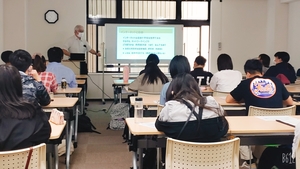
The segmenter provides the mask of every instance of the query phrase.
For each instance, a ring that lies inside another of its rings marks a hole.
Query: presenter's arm
[[[93,49],[92,48],[89,52],[92,54],[93,54],[100,57],[101,55],[99,51],[98,53]]]
[[[70,57],[70,52],[68,50],[64,49],[62,49],[64,54],[65,55]]]

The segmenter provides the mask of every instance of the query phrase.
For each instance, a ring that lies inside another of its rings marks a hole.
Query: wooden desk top
[[[117,80],[114,80],[114,85],[120,85],[120,86],[124,85],[128,85],[134,81],[133,79],[129,79],[128,82],[125,82],[121,79]]]
[[[143,98],[143,105],[146,106],[157,106],[159,103],[160,95],[149,95],[145,96],[131,96],[130,99],[130,104],[133,105],[135,104],[135,98],[139,97],[140,99],[140,97]]]
[[[226,97],[222,96],[214,96],[213,98],[222,106],[232,106],[245,107],[245,104],[243,103],[227,103],[226,101]]]
[[[84,85],[86,81],[87,80],[81,80],[83,79],[78,80],[78,78],[76,81],[78,85]]]
[[[65,120],[63,125],[57,125],[49,121],[51,128],[51,134],[49,139],[51,140],[54,139],[58,139],[61,135],[63,131],[66,124],[66,122]]]
[[[287,85],[285,86],[289,93],[300,93],[300,85],[294,84],[290,85]]]
[[[213,93],[213,90],[208,86],[201,86],[200,88],[202,93]]]
[[[66,89],[59,88],[55,93],[56,94],[79,94],[81,92],[82,88],[71,88],[67,87]]]
[[[241,134],[245,135],[249,134],[262,134],[269,135],[276,134],[289,135],[293,135],[294,133],[294,127],[289,126],[276,121],[267,121],[259,118],[255,116],[225,116],[228,121],[229,125],[229,129],[228,134],[238,135]],[[142,124],[138,123],[135,123],[134,118],[126,118],[126,122],[128,125],[130,132],[135,135],[164,135],[164,133],[159,131],[156,129],[154,124],[156,120],[156,118],[150,117],[146,117],[148,118],[143,118],[143,122]],[[300,116],[291,116],[297,118],[300,120]]]
[[[75,75],[75,78],[78,79],[87,79],[88,77],[88,75]]]
[[[67,108],[74,107],[74,106],[78,100],[79,99],[75,97],[69,98],[71,97],[59,98],[55,98],[54,96],[53,101],[51,101],[49,105],[45,106],[42,107],[45,108]]]

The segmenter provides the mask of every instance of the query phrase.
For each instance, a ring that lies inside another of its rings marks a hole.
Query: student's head
[[[228,69],[231,70],[233,69],[233,64],[231,58],[228,54],[223,54],[219,55],[219,56],[217,60],[217,66],[219,71]]]
[[[80,39],[83,37],[84,33],[84,27],[81,25],[76,25],[74,28],[74,32],[75,36],[79,38]]]
[[[290,59],[290,57],[288,53],[283,51],[278,51],[280,52],[276,52],[274,55],[275,58],[274,59],[275,64],[282,63],[280,62],[288,63]]]
[[[249,78],[253,76],[253,75],[262,74],[262,64],[259,60],[255,59],[250,59],[248,60],[247,60],[244,66],[244,70],[246,74],[246,78]]]
[[[9,60],[11,64],[12,65],[16,67],[19,71],[26,72],[31,66],[32,62],[32,58],[30,54],[27,51],[20,49],[15,51],[10,55]]]
[[[33,67],[36,71],[40,73],[40,72],[44,72],[46,69],[46,60],[44,56],[43,55],[39,55],[37,53],[34,57],[33,62]]]
[[[1,57],[2,61],[7,64],[9,63],[9,57],[11,53],[12,55],[13,51],[8,50],[3,52],[2,51]]]
[[[23,99],[22,91],[23,91],[22,87],[22,83],[20,74],[17,68],[11,65],[0,65],[0,107],[1,111],[0,115],[0,119],[7,117],[22,119],[32,117],[35,113],[35,109],[32,103],[25,102]]]
[[[185,73],[190,73],[190,65],[187,58],[184,56],[180,55],[176,55],[171,61],[169,65],[169,71],[172,79],[173,79],[178,75],[176,74]]]
[[[147,57],[146,61],[146,65],[152,64],[157,65],[160,61],[157,55],[155,54],[151,54]]]
[[[163,84],[167,83],[168,81],[168,79],[160,69],[158,66],[159,60],[158,56],[155,54],[150,54],[146,60],[146,64],[144,72],[144,77],[142,79],[141,84],[144,85],[145,83],[149,84],[153,84],[158,82],[158,79],[160,79]]]
[[[64,56],[62,49],[58,47],[53,47],[49,49],[47,53],[48,55],[49,62],[56,62],[60,63],[63,58],[63,54]]]
[[[270,63],[270,57],[266,54],[260,54],[258,58],[264,67],[269,67]]]
[[[197,58],[196,56],[194,63],[194,67],[200,66],[200,65],[204,67],[206,62],[206,59],[202,56],[198,56]]]
[[[22,86],[21,77],[19,72],[18,69],[13,66],[9,65],[0,65],[0,97],[1,102],[7,100],[12,100],[16,99],[13,97],[22,97]]]
[[[166,96],[166,101],[172,100],[176,100],[181,101],[179,100],[184,99],[192,101],[195,105],[199,105],[199,100],[202,104],[203,102],[201,98],[203,97],[200,94],[200,90],[198,84],[194,78],[193,77],[193,76],[188,73],[180,73],[173,79],[167,91]]]

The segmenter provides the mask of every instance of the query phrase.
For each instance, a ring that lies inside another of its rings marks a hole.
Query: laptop
[[[69,60],[81,60],[81,61],[85,60],[85,53],[70,53],[70,57]]]

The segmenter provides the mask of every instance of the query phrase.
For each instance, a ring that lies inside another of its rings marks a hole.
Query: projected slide
[[[149,54],[154,53],[158,55],[160,59],[169,59],[174,56],[175,48],[175,27],[139,27],[117,26],[117,59],[123,60],[127,59],[140,60],[145,60]]]

